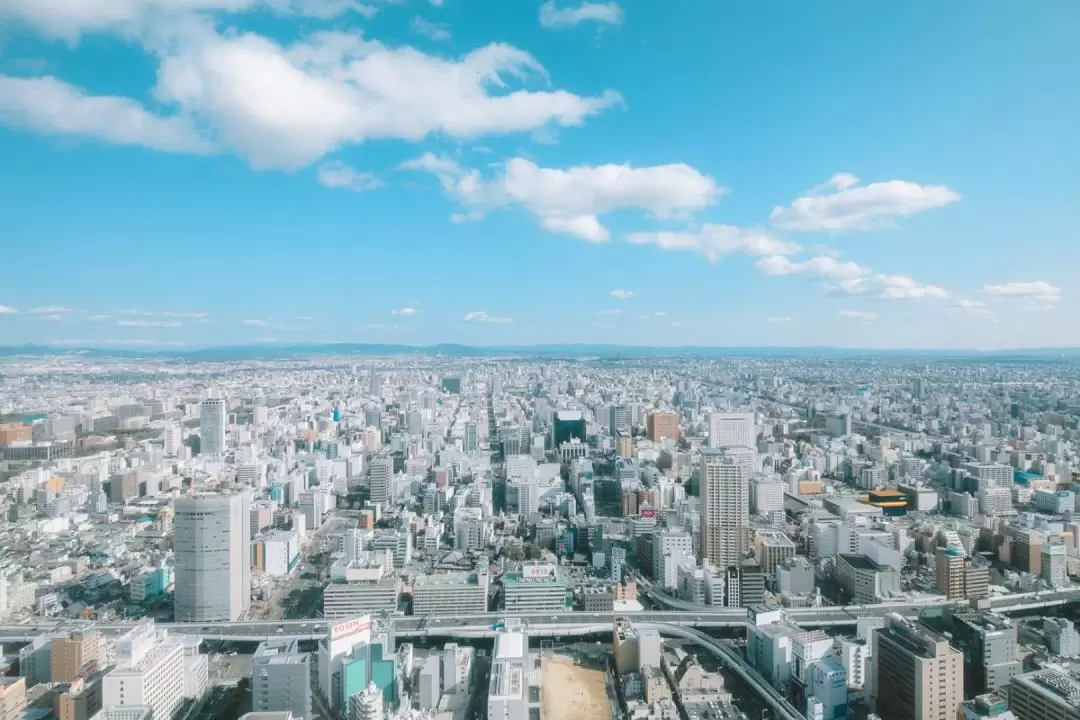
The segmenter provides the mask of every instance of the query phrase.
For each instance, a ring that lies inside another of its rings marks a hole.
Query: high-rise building
[[[96,670],[100,661],[100,634],[93,631],[74,632],[66,636],[54,637],[52,641],[51,670],[51,681],[55,683],[70,683],[81,677],[85,677]]]
[[[1060,587],[1066,584],[1067,580],[1066,563],[1066,546],[1059,536],[1048,537],[1047,542],[1042,545],[1041,569],[1043,579],[1055,587]]]
[[[631,427],[631,412],[629,407],[625,405],[612,405],[609,409],[609,413],[608,422],[610,435],[614,437],[620,432],[630,433]]]
[[[98,674],[86,679],[79,679],[71,683],[66,690],[57,696],[54,710],[57,720],[90,720],[102,708],[102,675]],[[5,716],[0,712],[0,718]]]
[[[989,572],[986,567],[974,566],[961,547],[939,547],[936,552],[936,578],[937,590],[951,599],[985,597],[988,592]]]
[[[709,418],[709,444],[710,448],[747,447],[751,448],[756,447],[756,430],[754,413],[710,413]]]
[[[393,459],[388,456],[380,456],[371,460],[369,467],[369,497],[371,502],[384,505],[388,503],[392,495],[393,469]]]
[[[102,703],[103,707],[120,706],[149,706],[153,718],[172,718],[183,703],[184,677],[184,642],[178,638],[162,633],[158,635],[152,622],[143,622],[117,641],[117,666],[105,676],[102,682]]]
[[[1080,680],[1074,675],[1059,669],[1044,669],[1014,677],[1009,686],[1008,699],[1009,708],[1022,720],[1080,720]]]
[[[569,442],[575,439],[583,443],[587,440],[587,428],[585,419],[580,411],[559,410],[555,413],[552,430],[553,447],[557,448],[564,443]]]
[[[384,695],[372,681],[364,691],[354,694],[351,699],[350,706],[350,720],[384,720]]]
[[[965,694],[969,696],[980,695],[987,692],[1006,691],[1011,679],[1021,672],[1021,662],[1018,658],[1017,628],[1007,619],[987,613],[960,613],[953,617],[952,644],[965,656]]]
[[[200,454],[213,455],[219,455],[224,453],[226,448],[226,410],[224,398],[208,398],[200,403]]]
[[[177,622],[237,621],[249,608],[251,581],[250,496],[246,491],[233,494],[202,494],[178,497],[175,503],[174,536],[175,566],[174,616]]]
[[[528,699],[529,681],[528,642],[527,635],[521,632],[502,632],[497,635],[493,653],[489,681],[487,716],[491,718],[500,718],[504,720],[529,720]]]
[[[311,718],[312,709],[310,654],[300,652],[298,641],[271,641],[260,643],[252,660],[251,677],[252,709],[257,712],[290,711],[296,718]]]
[[[174,458],[180,455],[183,445],[183,427],[177,423],[171,423],[164,429],[163,442],[163,452],[166,457]]]
[[[701,552],[703,559],[720,568],[738,566],[747,548],[747,527],[749,523],[749,479],[746,467],[728,456],[723,451],[706,449],[702,453],[702,462],[700,478]]]
[[[665,438],[672,440],[677,440],[679,436],[678,416],[675,412],[661,411],[651,413],[647,416],[646,429],[648,439],[655,442]]]
[[[26,689],[27,685],[25,677],[0,677],[0,720],[16,720],[21,717],[27,705]]]
[[[953,720],[957,715],[957,708],[964,698],[964,655],[952,647],[947,640],[920,623],[892,614],[886,617],[885,626],[873,632],[873,675],[871,708],[884,720]]]

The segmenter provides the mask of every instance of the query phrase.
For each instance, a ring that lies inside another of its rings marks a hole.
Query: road
[[[159,627],[177,634],[196,635],[211,641],[255,641],[275,637],[303,639],[322,639],[330,627],[326,620],[297,619],[293,620],[248,620],[218,623],[157,623]],[[855,625],[859,617],[882,617],[891,612],[914,614],[928,607],[958,607],[967,605],[966,601],[950,601],[944,598],[930,598],[917,601],[854,606],[787,609],[786,614],[791,621],[803,627],[830,627]],[[505,613],[495,612],[453,618],[393,616],[393,628],[396,637],[488,637],[494,635],[491,625],[507,620]],[[746,610],[741,608],[694,607],[690,610],[645,611],[622,613],[635,622],[676,624],[685,627],[706,629],[738,627],[747,624]],[[558,635],[562,629],[604,624],[609,630],[613,613],[564,612],[551,615],[530,615],[517,618],[535,635]],[[1050,592],[1017,594],[991,599],[987,605],[997,612],[1017,612],[1041,609],[1080,602],[1080,588]],[[27,641],[37,635],[77,624],[69,621],[42,620],[18,625],[0,626],[0,642]],[[132,623],[98,623],[94,627],[107,634],[119,634],[131,628]]]

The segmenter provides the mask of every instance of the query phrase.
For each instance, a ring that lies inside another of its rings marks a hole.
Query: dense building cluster
[[[49,706],[61,717],[80,718],[144,707],[154,719],[181,716],[213,701],[229,651],[212,651],[174,626],[310,619],[309,640],[263,637],[248,665],[252,710],[310,718],[340,711],[351,717],[465,717],[485,693],[490,714],[524,719],[541,710],[543,663],[529,643],[529,626],[582,613],[608,615],[617,703],[631,717],[665,717],[689,706],[724,714],[732,701],[722,679],[633,617],[642,611],[745,612],[744,662],[808,718],[839,718],[864,705],[885,719],[1074,717],[1080,685],[1067,663],[1080,655],[1080,637],[1068,615],[1012,619],[992,610],[996,598],[1068,591],[1080,569],[1080,530],[1073,472],[1080,471],[1080,377],[1070,363],[812,358],[558,358],[333,357],[187,362],[164,358],[113,359],[77,355],[49,358],[15,357],[0,367],[0,620],[9,625],[52,619],[56,627],[5,653],[12,671],[0,685],[0,707]],[[399,618],[466,624],[481,616],[498,617],[492,654],[481,659],[466,643],[434,649],[395,641],[393,625]],[[795,613],[841,607],[859,617],[854,635],[801,627]],[[931,616],[889,611],[922,603],[939,609]]]

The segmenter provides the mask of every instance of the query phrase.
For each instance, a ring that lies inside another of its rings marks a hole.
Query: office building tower
[[[577,440],[585,444],[587,437],[586,421],[580,411],[559,410],[555,413],[552,432],[553,447],[557,448],[564,443]]]
[[[311,676],[310,655],[300,651],[298,641],[293,640],[279,641],[270,640],[259,645],[252,660],[251,677],[252,709],[257,712],[289,711],[297,718],[308,718],[312,716]]]
[[[0,720],[19,720],[27,706],[27,698],[26,693],[27,685],[25,677],[12,677],[0,676]]]
[[[370,683],[364,691],[355,694],[351,697],[349,720],[385,720],[383,694],[374,683]]]
[[[174,534],[175,572],[174,618],[179,622],[236,621],[249,609],[251,584],[250,496],[247,491],[234,494],[202,494],[178,497],[175,503]]]
[[[142,622],[117,642],[117,666],[102,679],[102,707],[123,706],[149,706],[153,718],[172,718],[184,701],[184,643],[179,638],[157,633],[153,622]]]
[[[1021,720],[1080,720],[1080,680],[1073,674],[1057,668],[1044,669],[1014,677],[1009,686],[1008,699],[1009,708]]]
[[[559,613],[567,611],[567,588],[565,576],[561,567],[551,564],[525,562],[520,571],[508,572],[504,575],[504,598],[506,612],[511,615],[522,615],[548,613]]]
[[[393,471],[393,459],[388,456],[380,456],[371,460],[369,467],[369,498],[371,503],[385,505],[390,501],[392,495]]]
[[[441,657],[432,654],[426,658],[418,674],[418,685],[417,692],[418,706],[420,710],[433,710],[437,709],[441,694]]]
[[[1053,587],[1062,587],[1067,583],[1066,562],[1066,546],[1060,536],[1048,537],[1046,542],[1042,545],[1041,556],[1041,564],[1042,578]]]
[[[1053,654],[1068,658],[1080,656],[1080,632],[1077,631],[1073,622],[1063,618],[1044,618],[1042,630],[1049,650]]]
[[[989,570],[985,567],[974,566],[961,547],[949,546],[936,549],[936,577],[937,591],[951,599],[986,597],[988,592],[989,580]]]
[[[614,437],[621,433],[629,433],[631,429],[631,412],[629,407],[624,405],[613,405],[609,408],[608,415],[608,424],[609,434]]]
[[[210,398],[202,401],[200,405],[200,454],[209,455],[219,455],[224,453],[226,449],[226,410],[224,398]]]
[[[502,632],[497,635],[490,670],[487,713],[487,718],[498,718],[502,720],[529,720],[528,700],[529,673],[528,644],[527,636],[520,632]]]
[[[1006,691],[1011,679],[1021,672],[1021,663],[1018,657],[1017,628],[1007,619],[987,613],[960,613],[953,617],[952,645],[963,653],[965,674],[964,683],[965,694],[970,696],[979,695],[987,692]]]
[[[891,613],[886,619],[885,626],[873,632],[873,674],[871,706],[883,720],[953,720],[964,697],[963,654],[950,646],[948,640],[932,631],[924,625]]]
[[[466,453],[472,453],[477,451],[478,447],[478,441],[477,426],[476,422],[466,422],[465,429],[464,448]]]
[[[745,447],[751,448],[756,447],[756,430],[754,413],[710,413],[709,418],[709,447],[714,448]]]
[[[651,413],[647,416],[646,429],[647,436],[650,441],[657,442],[662,439],[677,440],[679,436],[678,415],[674,412],[658,412]]]
[[[51,668],[51,681],[55,683],[70,683],[81,677],[86,677],[97,670],[100,660],[100,634],[92,631],[70,633],[66,636],[54,637],[52,641]]]
[[[721,450],[705,449],[702,454],[700,481],[701,550],[703,559],[718,567],[738,566],[747,548],[747,527],[749,523],[749,480],[746,468],[729,457]]]
[[[97,674],[89,678],[77,680],[69,684],[66,690],[57,696],[54,709],[56,720],[89,720],[102,708],[102,674]],[[6,717],[1,711],[0,718]]]
[[[183,446],[183,430],[182,426],[176,423],[171,423],[164,429],[163,440],[163,452],[166,458],[177,458],[181,453]]]

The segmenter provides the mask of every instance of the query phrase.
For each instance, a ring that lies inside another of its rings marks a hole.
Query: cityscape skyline
[[[6,237],[24,266],[46,268],[63,282],[42,283],[37,273],[10,273],[0,294],[0,343],[14,345],[169,347],[327,342],[499,345],[549,343],[986,349],[1080,346],[1079,332],[1061,320],[1080,307],[1068,289],[1079,255],[1073,167],[1080,156],[1080,103],[1064,92],[1080,54],[1066,31],[1080,9],[1063,1],[1016,8],[919,2],[893,7],[736,7],[723,3],[528,3],[395,1],[364,4],[260,0],[199,0],[182,10],[154,0],[121,3],[5,3],[0,18],[10,30],[0,57],[0,149],[8,169],[0,178]]]

